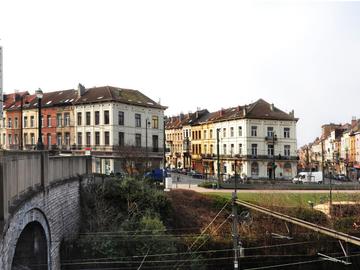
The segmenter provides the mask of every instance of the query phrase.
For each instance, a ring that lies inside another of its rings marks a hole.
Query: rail
[[[237,205],[238,204],[254,210],[288,222],[314,231],[334,238],[349,243],[360,246],[360,238],[328,228],[312,223],[293,217],[274,211],[257,205],[240,200],[236,200]]]

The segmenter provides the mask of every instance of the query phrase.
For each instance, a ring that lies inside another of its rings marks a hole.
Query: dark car
[[[348,181],[349,180],[345,174],[336,174],[335,177],[336,180],[343,181]]]

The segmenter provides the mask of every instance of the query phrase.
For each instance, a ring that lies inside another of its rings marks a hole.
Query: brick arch
[[[7,255],[7,260],[4,268],[10,270],[11,268],[18,240],[21,234],[27,225],[34,222],[40,224],[45,234],[47,245],[47,253],[48,269],[51,270],[51,233],[49,223],[46,216],[42,210],[38,208],[33,208],[29,210],[24,212],[18,211],[16,215],[14,215],[10,223],[5,236],[5,241],[9,243],[7,252],[5,251]]]

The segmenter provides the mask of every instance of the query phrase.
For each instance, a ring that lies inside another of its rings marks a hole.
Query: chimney
[[[246,104],[243,108],[243,116],[245,117],[247,115],[247,111]]]
[[[180,120],[183,120],[184,118],[184,114],[182,113],[180,113]]]
[[[353,116],[351,122],[351,127],[355,127],[357,123],[357,121],[356,116]]]
[[[78,97],[81,97],[86,91],[85,87],[81,84],[79,82],[77,91],[78,93]]]
[[[223,108],[219,111],[219,115],[222,116],[224,115],[225,111]]]
[[[199,119],[199,111],[197,110],[195,114],[197,120],[198,117]]]
[[[270,105],[270,110],[273,111],[274,111],[274,104],[272,102]]]
[[[294,110],[293,110],[289,112],[289,115],[292,117],[294,117]]]
[[[237,106],[236,111],[239,112],[241,111],[241,106]]]

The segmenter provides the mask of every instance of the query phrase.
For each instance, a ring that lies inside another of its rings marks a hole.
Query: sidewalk
[[[328,191],[326,190],[300,190],[268,189],[263,189],[259,190],[255,189],[238,189],[237,192],[240,193],[294,193],[328,193]],[[172,190],[181,189],[188,190],[192,190],[196,192],[203,193],[231,193],[235,190],[231,189],[212,189],[208,188],[198,187],[197,184],[190,184],[190,188],[189,189],[189,184],[183,183],[178,183],[176,189],[176,183],[173,183],[172,188]],[[337,190],[333,192],[340,193],[360,193],[360,191],[358,190]]]

